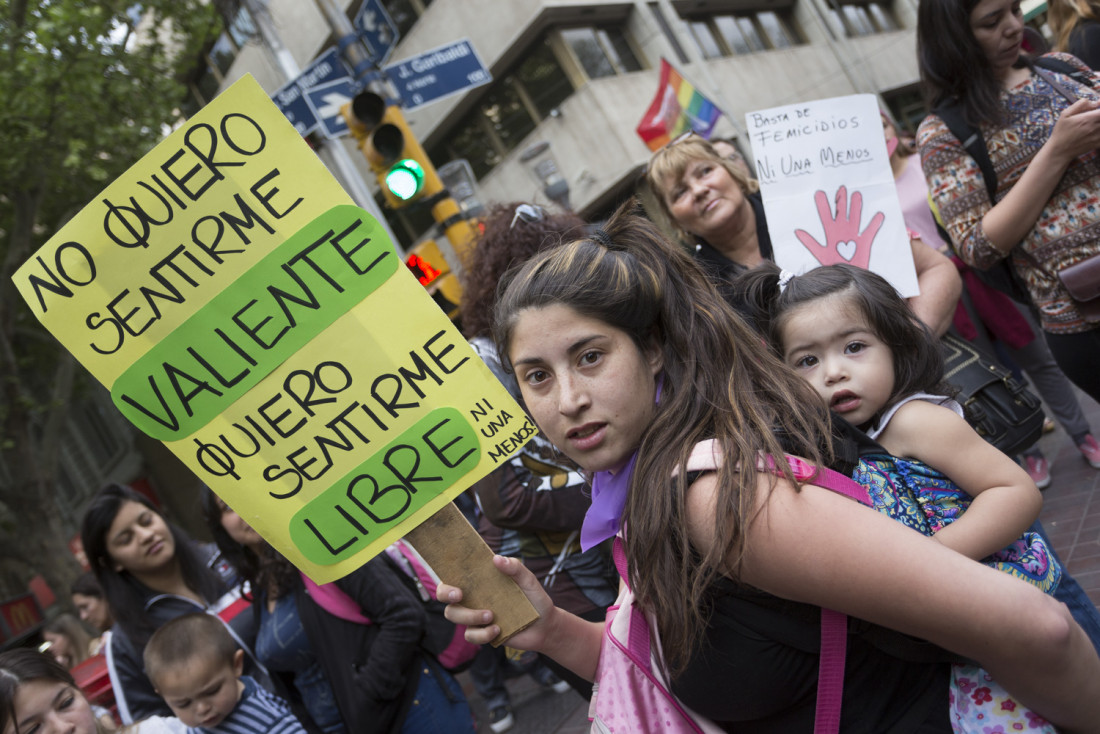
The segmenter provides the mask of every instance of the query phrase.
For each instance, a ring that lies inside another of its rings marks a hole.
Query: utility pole
[[[397,240],[382,212],[355,165],[353,159],[340,141],[333,141],[333,144],[324,148],[340,175],[342,182],[355,202],[375,218],[397,248]],[[244,5],[252,16],[260,34],[261,40],[280,70],[284,82],[288,82],[298,77],[301,72],[301,68],[283,42],[271,19],[265,0],[244,0]]]

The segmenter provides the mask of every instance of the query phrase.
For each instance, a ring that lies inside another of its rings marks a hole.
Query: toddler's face
[[[876,335],[858,309],[845,301],[844,296],[838,294],[794,308],[784,318],[782,325],[783,359],[814,387],[833,411],[855,426],[864,426],[885,406],[893,391],[894,379],[892,351]]]
[[[239,679],[243,670],[243,652],[237,650],[232,663],[222,660],[216,660],[211,656],[196,655],[189,663],[163,672],[158,676],[157,689],[177,718],[189,727],[213,728],[220,724],[235,708],[244,688]]]

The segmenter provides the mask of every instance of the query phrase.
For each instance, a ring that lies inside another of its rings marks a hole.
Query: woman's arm
[[[535,623],[507,640],[507,644],[516,649],[540,652],[550,657],[586,680],[594,681],[604,626],[603,622],[589,622],[559,608],[555,607],[535,576],[517,559],[496,555],[492,561],[500,571],[513,579],[532,603],[540,617]],[[462,590],[442,583],[437,587],[437,598],[449,602],[444,615],[454,623],[467,625],[466,640],[478,644],[487,644],[500,633],[499,627],[492,623],[493,615],[489,610],[471,609],[461,606]]]
[[[1043,145],[1009,192],[982,217],[981,223],[986,237],[994,248],[1003,255],[1007,255],[1032,229],[1069,165],[1077,156],[1100,147],[1100,103],[1092,100],[1079,99],[1062,112],[1049,139]]]
[[[1065,607],[1028,584],[973,561],[896,522],[835,492],[808,484],[798,491],[788,482],[761,475],[757,515],[749,522],[741,580],[780,597],[834,609],[932,642],[980,662],[1008,691],[1068,732],[1100,732],[1100,659]],[[714,541],[716,478],[711,472],[694,483],[687,494],[692,541],[703,553]]]
[[[1062,113],[1048,139],[1006,196],[994,206],[978,165],[940,117],[932,114],[921,123],[917,137],[923,170],[929,186],[931,197],[960,258],[970,266],[985,270],[1003,258],[1031,230],[1069,164],[1077,155],[1096,148],[1100,133],[1100,121],[1091,101],[1080,100]]]
[[[398,575],[400,571],[391,566],[383,554],[375,557],[351,574],[337,582],[339,588],[358,603],[364,615],[369,618],[377,633],[370,645],[365,664],[361,666],[360,680],[366,692],[380,701],[392,700],[404,689],[406,681],[404,674],[412,660],[420,652],[420,645],[427,623],[423,603],[411,592]]]
[[[522,456],[518,455],[473,485],[479,505],[487,519],[498,527],[528,531],[567,532],[580,529],[586,512],[591,503],[588,486],[580,473],[557,469],[557,474],[537,475],[525,465]],[[555,469],[547,464],[547,470]]]
[[[918,239],[911,239],[910,243],[919,287],[919,295],[908,299],[908,304],[916,316],[937,336],[942,336],[952,324],[958,300],[962,291],[962,282],[957,270],[950,259]]]
[[[1004,548],[1019,537],[1038,517],[1042,504],[1041,494],[1024,470],[1010,458],[981,438],[965,420],[949,408],[920,400],[907,403],[898,410],[879,439],[880,444],[895,456],[916,459],[943,473],[974,499],[970,507],[954,521],[937,532],[934,538],[946,546],[974,560],[980,560]]]

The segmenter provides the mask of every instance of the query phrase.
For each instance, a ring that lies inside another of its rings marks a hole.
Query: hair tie
[[[608,233],[603,228],[597,227],[593,227],[591,230],[591,239],[600,244],[608,248],[613,247],[613,243]]]
[[[778,280],[778,285],[780,293],[782,293],[789,282],[795,277],[795,273],[785,270],[781,270]]]

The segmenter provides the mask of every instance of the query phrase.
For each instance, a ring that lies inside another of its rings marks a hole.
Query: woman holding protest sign
[[[658,664],[670,675],[672,692],[691,709],[732,731],[814,731],[823,607],[852,615],[846,630],[839,731],[949,732],[945,658],[916,655],[891,628],[980,661],[1009,690],[1068,731],[1100,732],[1100,660],[1063,606],[1029,585],[964,557],[827,488],[819,467],[833,461],[824,405],[732,312],[690,258],[669,243],[646,221],[619,211],[601,231],[533,258],[509,279],[496,308],[494,336],[500,353],[514,369],[527,408],[547,439],[593,476],[593,539],[618,535],[631,591],[664,645]],[[518,582],[542,616],[507,644],[545,652],[590,680],[615,654],[601,623],[589,623],[554,606],[532,575],[518,561],[497,556],[493,564]],[[453,602],[447,616],[471,626],[466,637],[482,644],[500,634],[491,611],[461,607],[462,590],[441,583],[438,595]],[[782,461],[783,454],[802,456],[804,461]]]
[[[89,561],[116,621],[106,653],[113,690],[122,722],[128,724],[152,715],[173,715],[144,674],[142,655],[146,641],[161,624],[185,613],[200,611],[219,615],[248,656],[250,674],[267,683],[266,673],[253,662],[249,643],[252,636],[250,615],[239,613],[248,608],[234,584],[233,574],[212,545],[193,542],[184,532],[167,521],[147,497],[124,485],[111,484],[98,491],[83,515],[81,538]]]
[[[646,173],[646,180],[659,206],[659,213],[694,242],[694,256],[711,276],[727,301],[742,313],[746,312],[741,296],[730,284],[737,275],[765,260],[775,260],[758,183],[730,160],[721,156],[710,143],[692,132],[675,139],[652,155]],[[956,270],[944,256],[914,240],[911,244],[921,295],[908,300],[914,312],[938,334],[949,328],[961,287]]]
[[[480,509],[478,531],[494,551],[519,558],[542,581],[558,606],[589,620],[600,620],[617,595],[618,583],[606,544],[581,550],[581,523],[590,504],[590,491],[585,477],[539,434],[504,464],[470,487]],[[482,231],[463,273],[462,328],[472,347],[517,400],[521,399],[514,377],[503,369],[491,339],[492,314],[500,279],[512,268],[540,252],[580,236],[589,229],[585,222],[572,212],[552,212],[531,203],[513,202],[494,205],[483,219]],[[489,708],[492,731],[505,731],[510,711],[509,695],[504,683],[505,649],[485,646],[469,672]],[[526,671],[544,685],[552,685],[556,678],[544,674],[550,669],[586,699],[591,697],[591,682],[582,680],[546,657],[539,657],[536,666]]]
[[[1095,399],[1100,401],[1100,371],[1095,369],[1095,355],[1100,352],[1100,167],[1100,80],[1082,61],[1066,54],[1047,54],[1034,59],[1021,52],[1025,25],[1017,0],[921,0],[918,13],[918,56],[924,88],[933,112],[918,128],[918,145],[931,193],[961,260],[975,268],[990,269],[1006,261],[1035,307],[1048,345],[1067,378]]]
[[[256,655],[286,687],[284,693],[307,728],[327,734],[401,732],[405,734],[427,734],[438,731],[474,733],[470,708],[457,681],[421,648],[428,624],[423,603],[413,594],[383,553],[338,581],[320,586],[314,585],[209,488],[203,488],[202,511],[217,545],[253,590],[252,617],[257,620]]]

